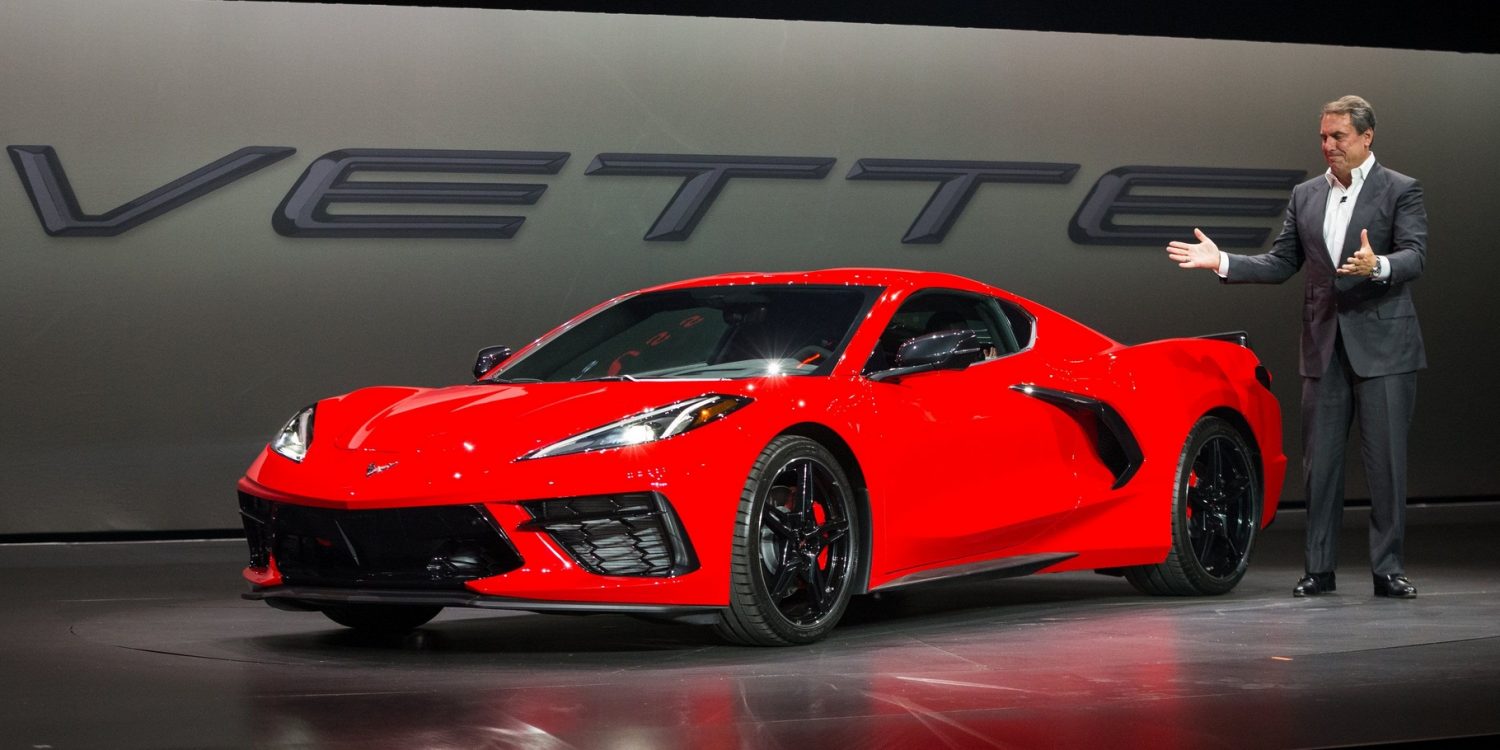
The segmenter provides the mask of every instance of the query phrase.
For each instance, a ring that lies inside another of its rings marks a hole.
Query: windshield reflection
[[[596,313],[498,371],[490,382],[549,382],[664,379],[726,379],[787,375],[823,375],[829,373],[862,316],[881,290],[875,287],[797,285],[780,287],[704,287],[634,295]]]

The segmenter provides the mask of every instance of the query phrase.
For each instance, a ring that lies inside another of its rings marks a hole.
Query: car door
[[[962,292],[931,291],[912,296],[895,314],[866,372],[871,375],[893,365],[897,339],[961,326],[975,331],[988,358],[960,370],[939,370],[869,382],[869,396],[882,429],[881,452],[870,489],[877,494],[878,564],[887,573],[949,561],[958,562],[1005,554],[1061,522],[1079,505],[1079,487],[1073,463],[1087,448],[1082,428],[1064,412],[1011,387],[1040,380],[1048,369],[1033,347],[1030,325],[1020,338],[996,299]]]

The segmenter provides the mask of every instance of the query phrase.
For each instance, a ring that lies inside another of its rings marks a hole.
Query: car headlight
[[[750,403],[752,399],[735,396],[709,394],[643,412],[562,440],[522,456],[523,460],[644,444],[673,437],[715,421]]]
[[[312,439],[313,427],[314,406],[308,406],[300,411],[289,420],[274,437],[270,447],[277,453],[299,463],[304,459]]]

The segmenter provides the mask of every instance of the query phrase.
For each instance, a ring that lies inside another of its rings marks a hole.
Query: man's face
[[[1368,157],[1374,132],[1373,128],[1363,133],[1357,133],[1348,114],[1327,114],[1322,117],[1320,130],[1321,144],[1324,157],[1331,169],[1336,173],[1346,175],[1349,171],[1363,163]]]

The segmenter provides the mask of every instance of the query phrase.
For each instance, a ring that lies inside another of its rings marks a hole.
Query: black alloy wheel
[[[852,488],[839,462],[817,442],[800,436],[783,436],[772,441],[757,459],[742,495],[732,554],[730,605],[715,628],[729,641],[747,645],[787,645],[809,643],[823,638],[843,615],[854,587],[860,542]]]
[[[435,617],[441,610],[442,606],[417,605],[352,604],[342,605],[328,605],[321,608],[322,613],[336,623],[361,632],[377,634],[403,634],[423,625]]]
[[[1190,432],[1180,458],[1172,506],[1172,548],[1162,564],[1127,568],[1125,577],[1142,592],[1159,595],[1214,595],[1231,591],[1245,575],[1255,536],[1259,528],[1263,495],[1253,463],[1254,456],[1244,436],[1230,423],[1218,417],[1203,417]]]

